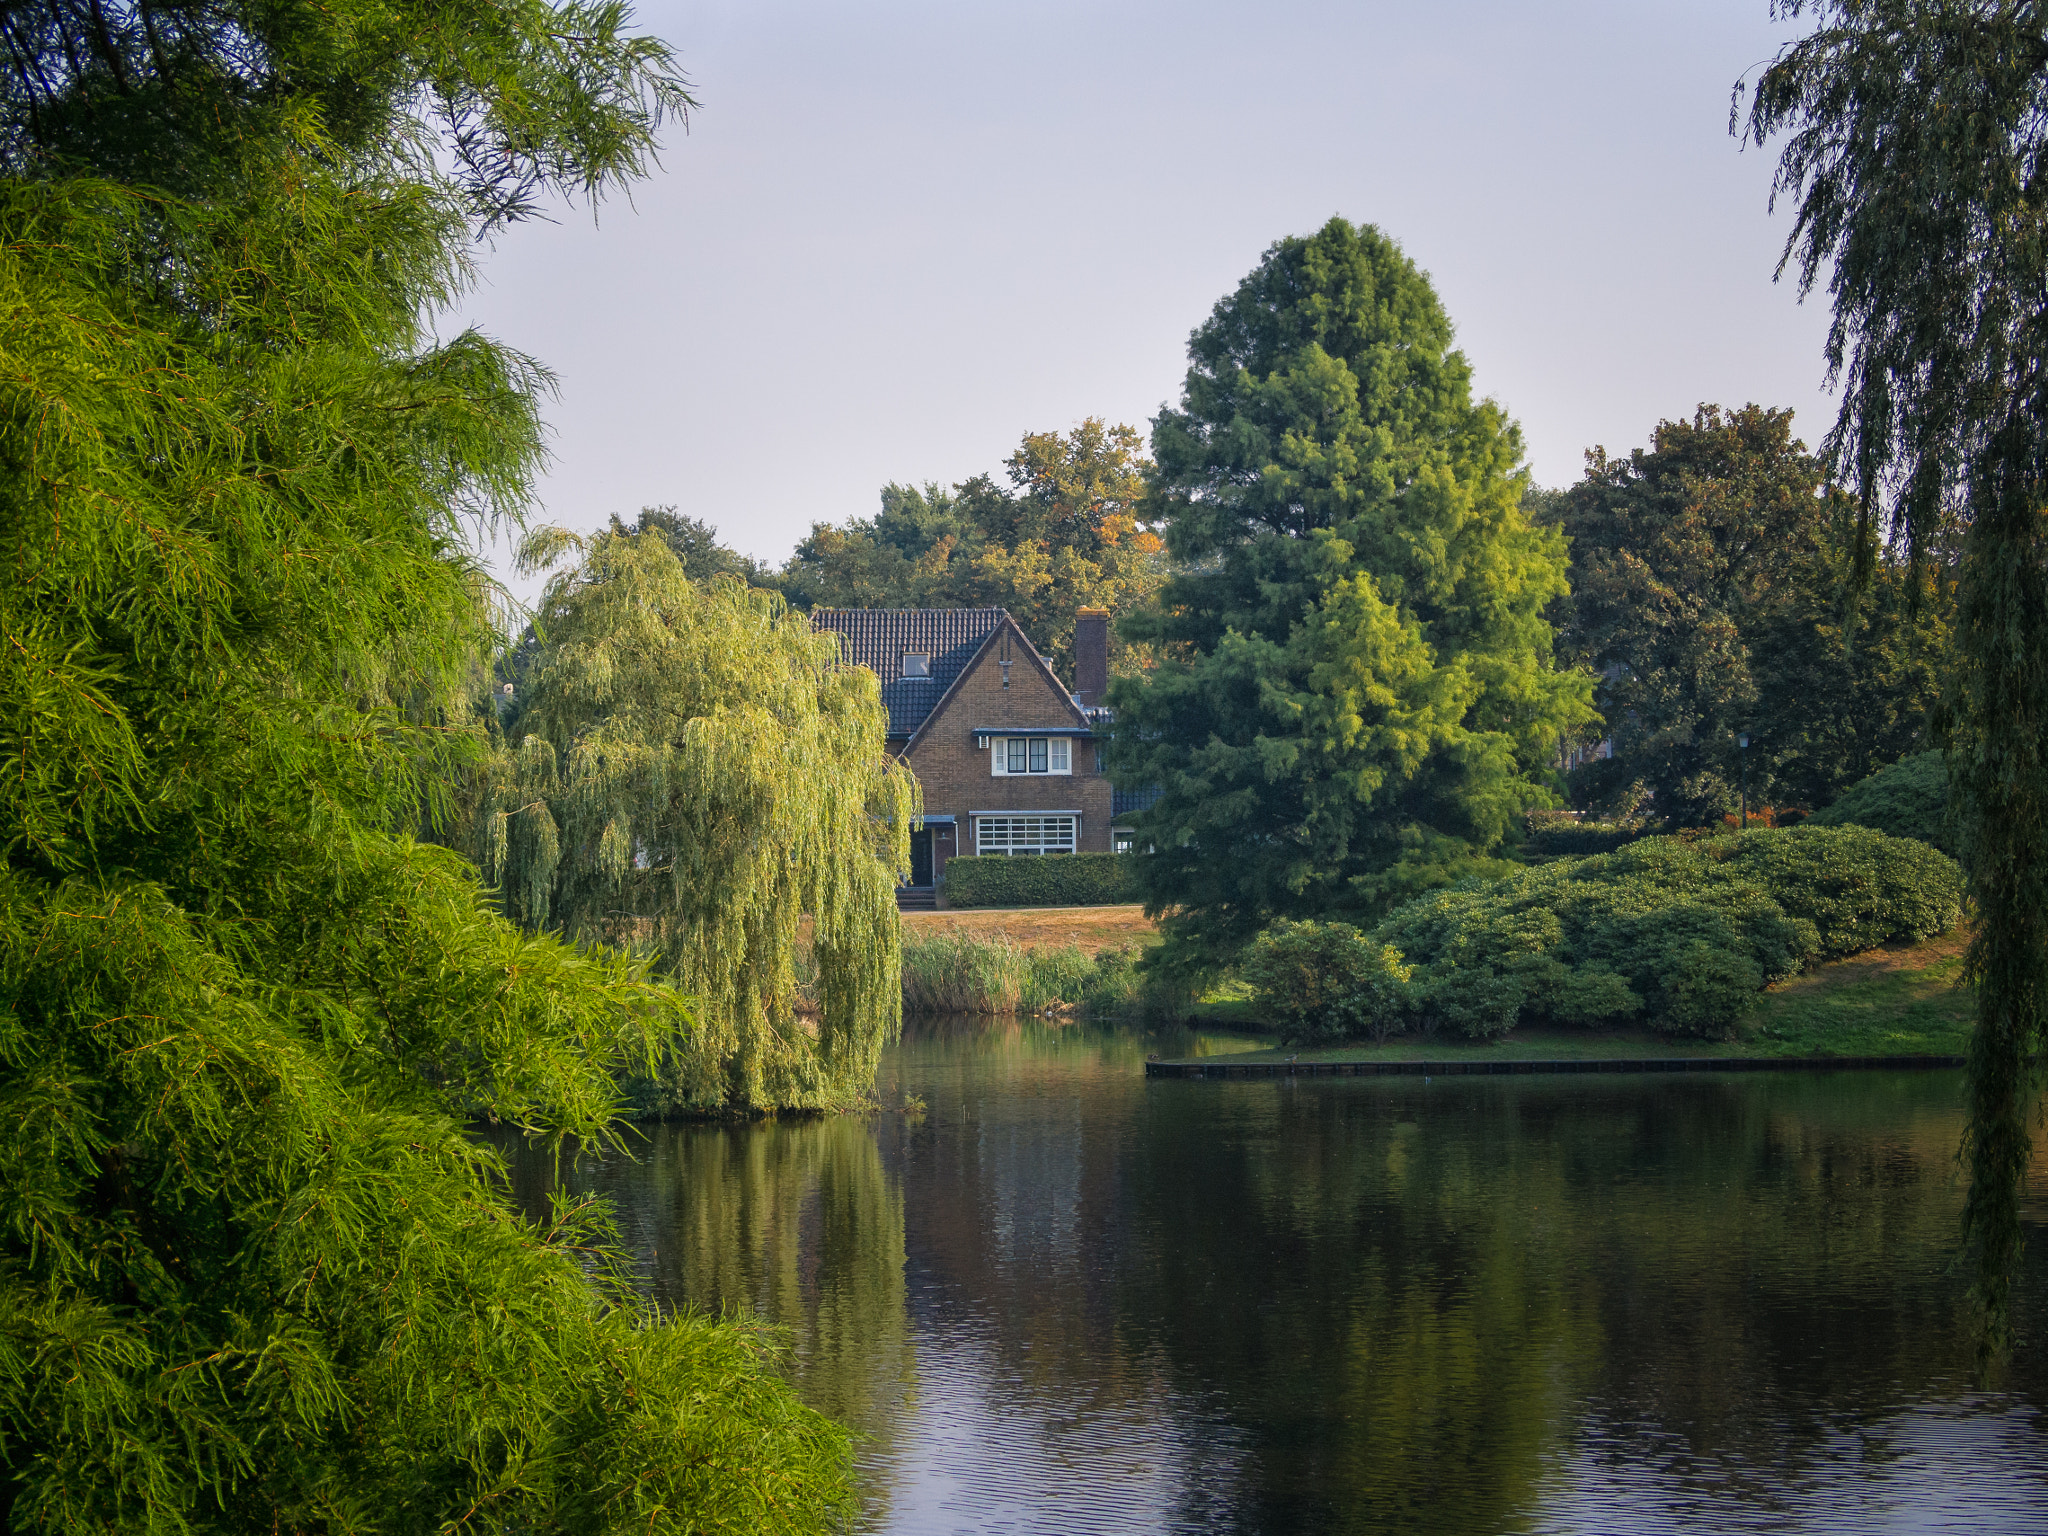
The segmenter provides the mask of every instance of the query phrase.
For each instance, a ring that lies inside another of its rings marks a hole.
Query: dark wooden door
[[[932,843],[933,833],[930,827],[912,831],[911,838],[911,867],[910,884],[914,886],[931,886],[934,882],[933,854]]]

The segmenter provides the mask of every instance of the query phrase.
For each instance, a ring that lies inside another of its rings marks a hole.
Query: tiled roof
[[[1133,790],[1112,788],[1112,819],[1149,809],[1161,797],[1161,789],[1155,785]]]
[[[889,713],[889,736],[904,739],[917,730],[949,687],[1007,615],[1001,607],[944,610],[889,610],[817,609],[810,615],[814,629],[839,633],[843,660],[868,667],[882,680],[881,694]],[[901,678],[901,657],[906,652],[928,654],[931,659],[928,679]]]

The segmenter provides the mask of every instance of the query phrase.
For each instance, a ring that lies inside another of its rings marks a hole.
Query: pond
[[[2048,1245],[2033,1231],[2013,1363],[1986,1389],[1972,1385],[1960,1280],[1947,1269],[1958,1224],[1959,1074],[1944,1072],[1460,1079],[1146,1081],[1144,1055],[1203,1044],[1082,1026],[972,1022],[914,1029],[886,1056],[878,1089],[891,1106],[919,1096],[924,1112],[739,1126],[652,1127],[636,1161],[582,1162],[569,1177],[614,1199],[651,1290],[670,1301],[748,1309],[787,1328],[805,1397],[862,1432],[867,1530],[892,1532],[1633,1532],[2048,1531],[2048,1359],[2039,1338]],[[546,1165],[511,1151],[522,1197],[541,1199]]]

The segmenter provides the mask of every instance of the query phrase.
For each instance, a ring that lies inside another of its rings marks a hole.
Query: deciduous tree
[[[1551,506],[1571,545],[1571,594],[1558,605],[1561,651],[1599,676],[1597,699],[1615,755],[1587,763],[1574,777],[1575,792],[1603,811],[1639,810],[1685,825],[1713,821],[1738,804],[1744,757],[1753,802],[1815,806],[1922,744],[1948,650],[1949,580],[1941,567],[1908,570],[1878,554],[1860,602],[1849,584],[1857,553],[1854,501],[1829,482],[1824,463],[1791,436],[1791,413],[1752,405],[1735,412],[1703,405],[1691,420],[1660,422],[1650,447],[1619,457],[1591,451],[1585,477]]]
[[[1149,604],[1165,575],[1161,540],[1138,515],[1148,466],[1137,431],[1089,418],[1070,432],[1029,433],[1006,462],[1007,489],[983,475],[946,490],[937,485],[884,487],[880,514],[842,526],[817,524],[782,573],[782,589],[800,605],[848,607],[1000,606],[1008,609],[1064,676],[1072,679],[1074,614],[1081,607],[1102,607],[1119,616]],[[1111,671],[1131,674],[1150,664],[1151,651],[1112,639]]]
[[[839,665],[836,637],[817,634],[777,596],[724,575],[693,582],[663,533],[601,532],[586,539],[552,528],[535,533],[521,553],[529,569],[555,569],[538,605],[542,639],[528,673],[515,735],[485,764],[467,811],[469,845],[522,925],[591,942],[651,948],[663,971],[695,997],[700,1027],[672,1048],[660,1075],[659,1107],[748,1111],[846,1106],[871,1091],[879,1052],[901,1025],[900,943],[894,884],[908,869],[908,831],[916,806],[916,782],[886,756],[886,714],[872,673]],[[795,1013],[799,929],[808,914],[823,1014],[814,1034]]]

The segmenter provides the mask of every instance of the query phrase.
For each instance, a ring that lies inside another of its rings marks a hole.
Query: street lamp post
[[[1747,831],[1749,818],[1747,788],[1747,750],[1750,745],[1750,735],[1745,731],[1738,735],[1739,758],[1741,765],[1741,779],[1742,831]]]

